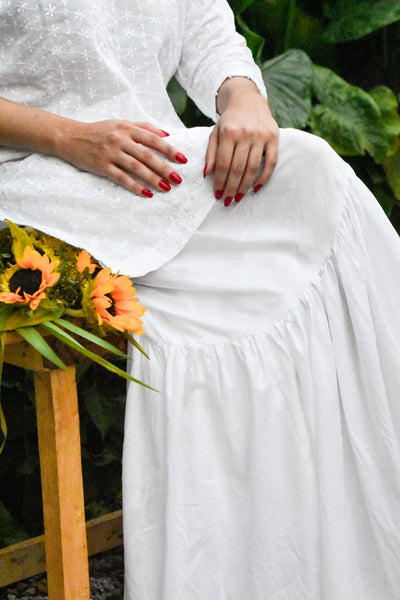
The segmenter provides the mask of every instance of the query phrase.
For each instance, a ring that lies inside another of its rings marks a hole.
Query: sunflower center
[[[108,299],[109,297],[111,301],[111,306],[106,309],[108,313],[112,316],[116,316],[117,312],[116,314],[115,304],[112,298],[108,295],[107,294]]]
[[[20,289],[18,293],[22,298],[24,292],[31,295],[38,291],[39,288],[42,281],[42,272],[36,268],[35,270],[29,269],[20,269],[13,274],[9,281],[9,288],[11,292],[16,293],[19,287]]]

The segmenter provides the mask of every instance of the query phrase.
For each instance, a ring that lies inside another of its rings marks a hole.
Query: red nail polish
[[[170,134],[169,133],[165,131],[160,129],[160,130],[163,135],[163,137],[168,137]]]
[[[223,194],[223,191],[219,190],[215,191],[215,198],[218,200],[220,200]]]
[[[166,181],[162,180],[160,180],[159,184],[158,184],[161,190],[168,191],[172,188],[171,187]]]
[[[229,207],[232,202],[233,198],[231,197],[226,197],[224,201],[224,205],[225,207]]]
[[[149,198],[153,197],[153,194],[150,189],[146,188],[143,188],[142,190],[142,194],[147,197]]]
[[[207,174],[206,172],[207,170],[207,164],[206,162],[203,172],[203,177],[205,178]]]
[[[182,182],[182,178],[180,177],[178,173],[174,172],[169,175],[169,179],[174,183],[176,184],[180,184]]]
[[[235,202],[238,203],[241,201],[244,196],[244,194],[243,193],[239,193],[237,194],[236,194],[235,198]]]
[[[259,184],[255,186],[253,191],[255,192],[253,193],[256,193],[264,186],[261,184]]]
[[[187,163],[187,159],[183,154],[178,152],[175,157],[177,161],[184,164]]]

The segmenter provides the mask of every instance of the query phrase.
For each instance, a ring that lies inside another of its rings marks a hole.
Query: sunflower
[[[93,274],[95,270],[98,266],[96,263],[92,262],[91,256],[87,250],[81,250],[77,258],[76,267],[82,274],[87,267],[89,274]]]
[[[6,269],[1,277],[0,284],[0,301],[7,304],[12,304],[16,303],[29,305],[30,309],[35,310],[42,299],[46,296],[45,290],[53,285],[58,281],[60,274],[53,271],[59,264],[58,260],[50,261],[49,257],[45,254],[42,255],[30,246],[25,246],[22,257],[16,258],[16,264]]]
[[[90,295],[94,307],[98,322],[100,326],[104,323],[120,331],[128,331],[135,334],[143,334],[142,323],[140,318],[146,310],[146,308],[138,304],[138,300],[135,296],[136,291],[129,277],[125,275],[112,274],[109,268],[100,270],[93,280],[94,288]]]

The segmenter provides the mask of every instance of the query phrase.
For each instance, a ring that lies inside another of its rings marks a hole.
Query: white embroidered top
[[[230,75],[243,75],[253,79],[264,95],[265,90],[261,75],[242,37],[235,33],[233,15],[225,0],[148,0],[141,2],[134,0],[0,0],[0,96],[82,121],[118,118],[150,122],[170,132],[172,144],[188,157],[187,165],[175,165],[184,182],[166,194],[156,192],[151,200],[138,197],[104,178],[81,171],[58,158],[0,148],[0,217],[33,226],[88,250],[112,268],[137,276],[157,268],[172,258],[185,244],[213,205],[212,180],[203,180],[204,159],[210,128],[186,129],[176,114],[166,91],[166,85],[174,74],[203,112],[216,121],[215,94],[222,82]]]

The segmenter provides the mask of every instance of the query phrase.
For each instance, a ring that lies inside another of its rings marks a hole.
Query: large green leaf
[[[324,34],[324,40],[331,42],[340,42],[358,39],[378,29],[400,20],[400,4],[399,0],[363,0],[351,1],[347,1],[337,2],[332,16],[334,17],[332,21],[328,26]]]
[[[229,3],[231,7],[235,14],[243,12],[245,9],[252,5],[255,1],[256,0],[229,0]]]
[[[395,152],[397,146],[400,121],[394,110],[394,95],[387,89],[378,88],[370,94],[358,87],[349,84],[334,72],[324,67],[314,66],[313,91],[318,102],[312,109],[309,122],[312,132],[327,140],[339,154],[351,156],[361,155],[367,152],[378,162]]]
[[[256,62],[260,61],[265,42],[265,39],[257,33],[248,27],[244,21],[239,14],[236,14],[236,20],[239,26],[240,33],[245,37],[247,45],[250,49]]]
[[[300,50],[290,50],[262,64],[261,66],[262,74],[267,88],[271,110],[273,115],[281,127],[288,127],[303,128],[308,120],[311,107],[311,94],[313,73],[311,61],[307,54]]]
[[[176,79],[173,77],[168,84],[167,89],[168,94],[172,103],[177,114],[180,115],[185,111],[187,105],[188,97],[186,92]]]
[[[390,157],[383,161],[383,165],[387,180],[397,200],[400,200],[400,148],[395,155]]]

